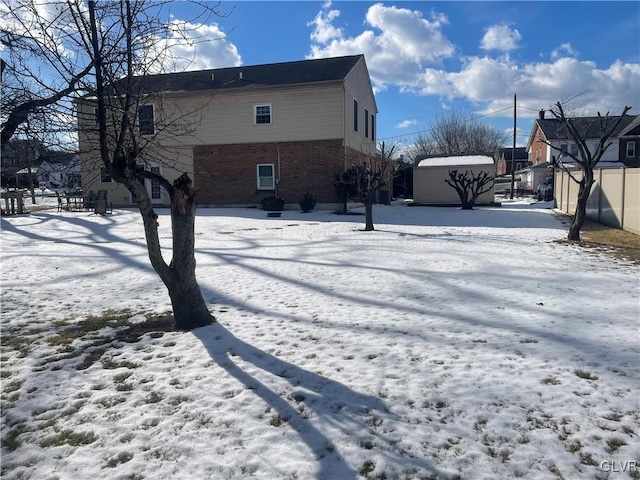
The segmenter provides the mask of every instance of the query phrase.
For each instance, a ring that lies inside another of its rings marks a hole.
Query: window
[[[275,187],[274,168],[274,164],[257,164],[257,190],[273,190]]]
[[[155,180],[150,180],[150,196],[152,200],[161,200],[161,188],[159,182]],[[152,166],[150,169],[151,172],[160,175],[160,166]]]
[[[375,115],[373,114],[371,114],[371,140],[375,141],[376,140],[375,137]]]
[[[366,108],[364,111],[365,128],[365,132],[364,134],[367,139],[369,135],[369,112]]]
[[[560,147],[561,152],[566,153],[568,152],[568,144],[561,144]]]
[[[101,167],[101,183],[111,183],[112,181],[111,175],[107,173],[105,166]]]
[[[261,104],[259,105],[254,105],[255,121],[255,125],[262,124],[271,124],[271,104]]]
[[[138,121],[139,131],[140,135],[152,135],[155,133],[154,118],[154,110],[153,105],[145,105],[138,107]]]
[[[354,98],[353,105],[353,127],[354,131],[358,132],[358,101]]]
[[[628,141],[626,147],[626,157],[635,157],[636,153],[635,145],[635,141]]]
[[[516,162],[516,171],[520,170],[522,168],[522,164],[520,162]]]
[[[572,143],[574,144],[571,144],[571,154],[577,156],[578,154],[578,145],[576,143]]]

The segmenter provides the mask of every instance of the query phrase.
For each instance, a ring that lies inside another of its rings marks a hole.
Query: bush
[[[266,211],[282,211],[285,203],[283,199],[279,197],[275,196],[271,196],[264,198],[261,202],[262,209]]]
[[[300,207],[303,212],[306,213],[314,209],[315,206],[317,201],[317,196],[313,196],[309,193],[307,192],[299,202]]]

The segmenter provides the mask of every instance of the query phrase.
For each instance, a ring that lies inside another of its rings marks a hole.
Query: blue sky
[[[514,93],[518,94],[518,145],[525,145],[532,123],[539,110],[578,95],[569,105],[577,114],[586,115],[609,111],[617,115],[625,105],[632,105],[632,115],[640,112],[640,2],[632,2],[314,2],[241,1],[221,3],[220,11],[231,13],[225,18],[214,18],[199,31],[216,39],[225,34],[225,39],[198,45],[190,69],[269,63],[364,53],[374,85],[378,107],[378,138],[410,144],[415,134],[428,129],[429,124],[452,109],[473,116],[483,115],[483,120],[512,134]],[[189,18],[188,3],[177,3],[171,9],[175,18]]]

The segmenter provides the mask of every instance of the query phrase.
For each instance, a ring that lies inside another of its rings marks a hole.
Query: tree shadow
[[[197,329],[192,332],[202,343],[212,359],[230,375],[265,402],[276,414],[272,419],[272,424],[285,424],[295,431],[319,466],[316,479],[349,479],[357,477],[357,473],[333,442],[332,436],[339,435],[349,436],[355,445],[373,436],[383,445],[383,453],[407,470],[418,468],[440,478],[455,478],[455,476],[441,470],[421,458],[413,457],[376,429],[380,424],[398,421],[380,398],[357,392],[343,384],[291,364],[239,339],[218,322],[208,326]],[[268,383],[257,378],[248,371],[252,366],[269,375],[286,380],[294,389],[287,397],[280,396]]]

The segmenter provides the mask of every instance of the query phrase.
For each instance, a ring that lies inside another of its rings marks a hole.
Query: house
[[[80,187],[81,183],[81,174],[80,159],[77,153],[54,152],[41,157],[41,162],[38,168],[36,176],[38,183],[43,183],[52,188],[64,188],[71,189]]]
[[[46,154],[47,150],[45,146],[40,141],[33,139],[19,139],[13,138],[2,148],[1,157],[1,183],[2,187],[23,187],[28,186],[33,182],[37,182],[36,177],[39,166],[42,162],[42,156]]]
[[[618,135],[619,137],[619,156],[618,160],[623,163],[628,167],[640,167],[640,115],[637,115],[627,126],[622,129]]]
[[[454,155],[452,156],[417,156],[418,166],[413,168],[413,200],[415,204],[438,205],[460,205],[460,199],[455,189],[445,182],[449,178],[449,171],[454,170],[461,172],[469,171],[469,175],[477,175],[483,172],[489,172],[494,178],[495,170],[494,159],[487,155]],[[492,186],[489,191],[479,195],[475,205],[490,204],[494,202],[494,190]]]
[[[498,177],[507,175],[511,176],[512,168],[515,167],[515,172],[529,166],[527,149],[524,147],[516,147],[515,152],[515,162],[512,161],[513,148],[500,148],[498,149],[494,158],[496,167],[496,176]]]
[[[563,151],[578,155],[578,145],[571,140],[561,121],[555,118],[545,118],[545,111],[541,110],[533,125],[526,149],[530,160],[531,166],[519,172],[524,182],[535,191],[545,180],[553,174],[553,165],[560,159]],[[573,121],[579,131],[586,134],[587,145],[595,147],[600,138],[600,122],[598,117],[574,117]],[[617,162],[620,156],[618,135],[626,129],[636,117],[626,114],[611,139],[612,144],[600,160],[604,165],[609,162]],[[609,117],[609,121],[614,121],[619,117]]]
[[[377,108],[364,55],[348,56],[137,77],[138,85],[146,95],[138,110],[138,129],[141,140],[150,142],[146,152],[146,168],[155,169],[171,182],[185,171],[193,178],[199,204],[207,206],[256,206],[266,196],[279,195],[288,204],[296,205],[306,192],[318,197],[318,204],[337,204],[334,178],[352,164],[376,155]],[[96,154],[95,105],[89,98],[77,103],[82,165],[83,190],[107,190],[114,205],[130,205],[134,202],[127,189],[114,183],[100,168],[101,164]],[[153,202],[166,205],[168,200],[159,186],[148,182],[147,187]]]

